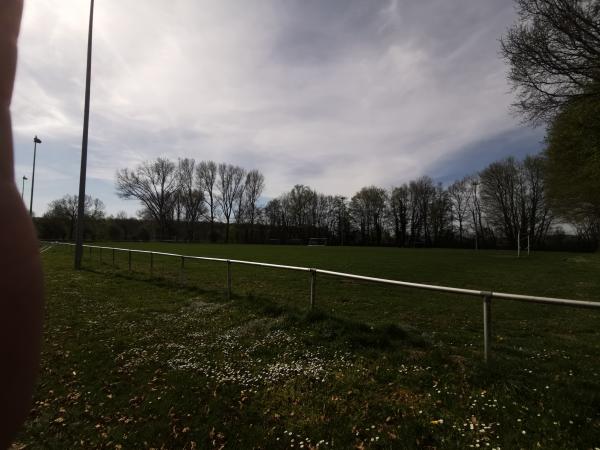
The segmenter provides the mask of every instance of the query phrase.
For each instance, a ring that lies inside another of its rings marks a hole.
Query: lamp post
[[[24,199],[24,191],[25,181],[29,179],[25,176],[23,176],[22,179],[22,199]]]
[[[87,57],[86,84],[82,146],[80,175],[77,222],[76,227],[76,238],[75,259],[74,264],[76,270],[80,270],[83,251],[84,212],[85,204],[85,190],[87,162],[87,155],[89,120],[90,94],[92,54],[92,38],[93,24],[94,0],[91,0],[90,5]]]
[[[33,140],[34,144],[34,151],[33,162],[32,177],[31,181],[32,181],[31,189],[30,204],[29,213],[31,217],[32,215],[32,206],[33,202],[34,186],[35,171],[36,157],[36,153],[37,143],[41,144],[42,142],[36,135]]]
[[[339,229],[340,233],[340,242],[341,246],[344,246],[344,234],[345,228],[344,230],[345,210],[345,203],[346,197],[342,196],[340,198],[340,212],[339,217],[340,225]]]
[[[478,250],[478,231],[477,227],[478,227],[477,221],[476,214],[475,210],[473,212],[474,217],[475,235],[475,250]],[[474,191],[474,206],[476,210],[477,207],[477,187],[479,183],[476,179],[472,183],[472,184]]]

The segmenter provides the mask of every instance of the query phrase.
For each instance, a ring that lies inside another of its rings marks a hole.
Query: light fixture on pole
[[[33,162],[32,177],[31,182],[32,180],[31,189],[30,204],[29,213],[31,217],[32,215],[32,208],[33,202],[34,186],[35,172],[36,156],[36,152],[37,144],[41,144],[42,142],[36,135],[33,140],[34,144],[34,153]]]
[[[22,199],[24,199],[24,193],[25,181],[26,181],[29,179],[25,176],[23,176],[22,179]]]
[[[78,210],[76,228],[76,235],[75,258],[74,265],[76,270],[80,270],[83,251],[84,212],[85,204],[85,193],[87,160],[87,155],[89,120],[90,96],[91,75],[92,53],[92,38],[93,24],[94,0],[91,0],[90,5],[87,57],[86,84],[84,114],[84,118],[82,146],[79,191],[78,204]]]

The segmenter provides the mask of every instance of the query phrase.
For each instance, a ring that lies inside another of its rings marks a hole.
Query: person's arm
[[[0,0],[0,449],[8,447],[28,414],[33,389],[38,369],[41,335],[43,292],[43,283],[38,244],[33,225],[21,199],[14,181],[13,150],[10,109],[17,59],[17,41],[23,4],[22,0]]]

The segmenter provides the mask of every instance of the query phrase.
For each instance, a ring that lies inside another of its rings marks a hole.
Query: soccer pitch
[[[481,299],[319,276],[317,281],[316,310],[309,312],[309,274],[256,267],[232,265],[232,301],[225,301],[226,267],[225,263],[186,260],[183,273],[178,259],[154,255],[151,275],[148,255],[133,254],[130,273],[127,252],[116,252],[114,266],[110,251],[84,252],[84,272],[72,272],[72,249],[58,246],[44,253],[48,299],[42,371],[32,415],[18,442],[34,446],[64,447],[80,446],[194,448],[324,448],[465,448],[471,446],[494,448],[592,448],[598,444],[600,388],[598,312],[494,300],[492,360],[486,366],[482,361],[482,310]],[[474,289],[590,300],[600,299],[599,254],[539,253],[517,259],[514,252],[382,248],[209,245],[160,243],[132,244],[114,243],[115,247],[313,267],[405,281]]]

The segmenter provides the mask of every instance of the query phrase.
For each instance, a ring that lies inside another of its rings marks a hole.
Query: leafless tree
[[[410,243],[414,246],[429,243],[431,239],[430,232],[430,224],[429,220],[430,208],[430,203],[435,189],[432,178],[425,176],[409,182],[408,189],[408,204],[409,206],[408,215],[410,226]]]
[[[518,95],[518,100],[514,106],[528,120],[536,124],[552,118],[567,102],[582,96],[600,99],[600,0],[516,0],[518,12],[518,21],[501,40],[502,55],[510,65],[509,79]]]
[[[462,244],[464,235],[464,227],[465,223],[468,218],[469,207],[469,203],[473,194],[473,190],[469,176],[456,181],[448,187],[448,193],[451,204],[452,216],[453,220],[458,222],[459,240]]]
[[[539,245],[546,237],[553,221],[554,217],[546,197],[545,178],[545,163],[543,158],[539,156],[527,156],[522,164],[523,180],[524,187],[523,187],[527,218],[525,223],[527,226],[526,232],[529,236],[531,242]]]
[[[402,186],[392,188],[389,196],[390,202],[390,214],[393,225],[394,234],[396,245],[404,246],[407,241],[408,214],[409,202],[409,189],[407,184],[403,184]]]
[[[226,229],[225,242],[229,243],[230,222],[234,207],[240,195],[242,195],[244,184],[245,171],[240,167],[222,163],[218,165],[217,173],[218,177],[216,185],[217,194],[216,199],[226,222]]]
[[[200,192],[202,192],[208,211],[208,216],[210,223],[210,240],[214,239],[214,223],[217,211],[216,189],[217,173],[217,164],[212,161],[203,161],[198,164],[196,171],[197,183],[197,187]]]
[[[364,243],[372,243],[381,244],[383,235],[383,224],[386,212],[387,198],[387,194],[384,189],[373,186],[363,188],[353,196],[350,202],[350,212],[353,219],[360,229],[361,238]]]
[[[431,199],[429,203],[429,212],[428,216],[429,220],[429,224],[427,228],[429,231],[429,244],[436,245],[451,232],[451,206],[449,197],[447,191],[442,188],[441,184],[438,184],[432,191]]]
[[[254,230],[254,225],[256,221],[258,212],[258,208],[257,204],[260,197],[261,196],[265,186],[264,181],[264,176],[257,170],[251,170],[246,176],[244,193],[246,214],[250,228],[250,234],[252,237]]]
[[[307,229],[314,226],[314,204],[318,193],[306,185],[295,185],[289,193],[282,203],[284,207],[286,204],[286,199],[289,206],[289,221],[291,225]]]
[[[512,245],[516,245],[519,236],[524,237],[528,236],[533,243],[539,243],[546,237],[553,218],[545,201],[543,183],[543,162],[540,157],[527,157],[524,162],[518,162],[514,158],[510,158],[490,164],[480,175],[481,183],[481,195],[482,205],[487,218],[496,229],[500,230],[502,234]]]
[[[270,200],[265,207],[264,211],[267,222],[270,227],[275,228],[279,228],[283,226],[283,222],[282,220],[283,214],[281,205],[281,201],[278,197]]]
[[[178,189],[181,202],[184,210],[187,232],[187,239],[194,240],[194,232],[196,225],[200,218],[206,211],[203,192],[198,187],[199,184],[196,179],[197,173],[195,159],[184,158],[179,160],[178,169]]]
[[[53,201],[49,205],[44,217],[49,217],[68,220],[69,224],[69,231],[68,236],[71,241],[73,238],[74,230],[78,212],[78,195],[68,195],[68,194],[61,198]],[[105,215],[105,204],[99,199],[86,195],[84,203],[84,213],[86,217],[94,219],[102,219]]]
[[[172,218],[175,195],[178,185],[177,169],[174,163],[166,158],[158,158],[154,161],[147,161],[137,166],[135,170],[121,169],[117,174],[116,185],[118,197],[126,199],[136,199],[140,201],[148,212],[159,223],[161,237],[165,237],[167,230],[168,224]]]

